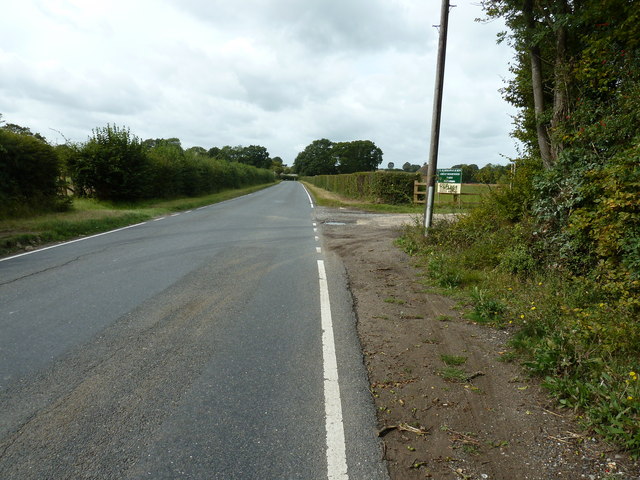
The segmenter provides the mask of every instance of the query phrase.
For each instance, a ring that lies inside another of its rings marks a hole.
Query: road
[[[302,185],[288,181],[241,198],[0,261],[0,479],[136,479],[140,478],[247,479],[387,479],[375,430],[375,420],[356,332],[352,303],[341,264],[322,250],[322,240],[315,231],[313,207]]]

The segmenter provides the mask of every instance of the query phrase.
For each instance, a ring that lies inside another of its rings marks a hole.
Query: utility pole
[[[441,19],[439,29],[439,38],[434,98],[431,131],[431,138],[428,169],[427,174],[427,187],[425,211],[424,215],[425,235],[427,235],[428,231],[432,224],[435,183],[437,168],[437,164],[440,130],[444,76],[446,52],[449,9],[449,0],[442,0],[441,15]]]

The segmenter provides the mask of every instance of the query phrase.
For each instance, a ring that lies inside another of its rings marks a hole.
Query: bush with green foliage
[[[421,179],[419,174],[393,171],[377,171],[375,172],[362,172],[350,174],[332,175],[319,175],[311,177],[304,177],[300,179],[318,187],[351,198],[378,203],[395,204],[403,204],[412,203],[413,197],[414,181]]]
[[[151,171],[146,149],[138,137],[131,134],[129,128],[120,128],[116,126],[107,125],[106,127],[94,129],[93,135],[81,149],[72,166],[72,173],[73,183],[83,192],[91,192],[93,196],[101,200],[123,201],[140,199],[148,196],[148,178]]]
[[[0,127],[0,217],[8,217],[28,214],[40,211],[58,210],[67,208],[68,204],[64,195],[61,190],[60,167],[58,157],[54,149],[43,140],[28,134],[18,134]]]
[[[108,125],[104,128],[94,130],[94,136],[85,144],[75,149],[76,153],[68,157],[69,168],[76,194],[95,197],[102,200],[123,201],[147,198],[175,198],[181,196],[198,196],[218,192],[224,189],[237,188],[275,181],[272,170],[256,167],[235,161],[231,162],[210,157],[204,149],[197,147],[184,150],[178,139],[150,139],[142,142],[126,129]]]
[[[437,224],[424,239],[421,232],[409,232],[402,244],[424,256],[429,279],[440,287],[455,271],[458,293],[465,291],[475,318],[516,330],[513,345],[521,354],[526,367],[541,378],[562,406],[580,411],[586,425],[640,457],[640,385],[637,372],[640,368],[640,115],[640,10],[628,0],[542,1],[486,0],[483,4],[491,17],[503,17],[510,29],[510,41],[516,51],[513,78],[503,93],[520,110],[514,135],[525,143],[525,157],[516,161],[515,175],[504,188],[494,190],[480,207],[453,224]],[[538,63],[545,68],[531,68]]]

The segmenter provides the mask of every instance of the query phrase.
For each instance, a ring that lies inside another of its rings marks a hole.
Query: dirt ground
[[[453,300],[433,293],[420,281],[420,272],[413,259],[393,245],[401,223],[413,223],[410,215],[367,214],[353,210],[318,207],[316,215],[327,248],[340,256],[346,268],[358,318],[358,327],[384,447],[384,453],[392,479],[481,480],[640,479],[640,465],[582,430],[571,411],[558,410],[536,380],[529,377],[517,362],[506,362],[510,332],[474,324],[463,317],[464,309]]]

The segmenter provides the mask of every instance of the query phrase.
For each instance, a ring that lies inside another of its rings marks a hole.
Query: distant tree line
[[[462,183],[478,183],[489,184],[506,183],[509,177],[511,167],[502,165],[492,164],[490,163],[481,168],[476,164],[461,164],[453,165],[451,168],[462,170]],[[402,169],[397,169],[392,161],[387,164],[388,170],[409,172],[410,173],[417,172],[421,167],[418,165],[407,162],[403,164]]]
[[[382,161],[383,151],[370,140],[359,140],[348,142],[333,142],[327,139],[321,139],[314,141],[298,154],[293,165],[293,171],[302,176],[307,176],[341,174],[370,171],[375,171]]]
[[[462,183],[478,183],[489,184],[506,183],[507,180],[510,173],[510,166],[492,164],[490,163],[480,168],[475,164],[460,164],[452,166],[453,168],[462,170]]]
[[[395,163],[393,162],[389,162],[387,166],[387,169],[393,171],[403,171],[409,173],[413,173],[418,172],[418,171],[421,167],[422,166],[416,164],[412,164],[409,162],[405,162],[402,167],[402,169],[395,168]]]
[[[13,124],[3,124],[0,117],[0,218],[23,215],[46,210],[60,210],[70,207],[70,192],[77,196],[94,197],[101,200],[119,201],[204,195],[226,189],[272,182],[275,174],[286,170],[280,157],[271,158],[265,147],[255,145],[204,149],[200,147],[183,148],[178,138],[141,140],[128,129],[110,125],[94,129],[90,138],[84,143],[51,146],[42,135],[32,133],[30,129]]]

